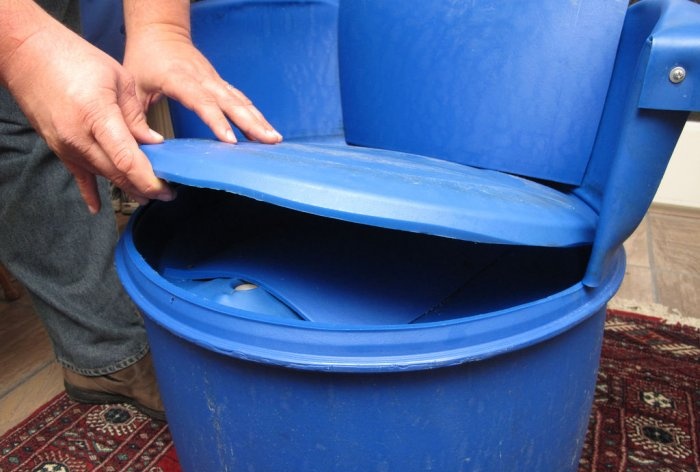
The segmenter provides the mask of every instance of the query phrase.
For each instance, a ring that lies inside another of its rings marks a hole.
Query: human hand
[[[248,139],[270,144],[280,142],[283,138],[268,122],[261,113],[244,94],[222,79],[211,64],[193,45],[190,39],[188,29],[166,24],[144,28],[128,33],[124,65],[135,78],[137,86],[137,94],[145,109],[163,95],[176,100],[197,114],[210,128],[219,139],[225,142],[235,143],[237,140],[228,120],[234,123]]]
[[[144,203],[151,199],[171,200],[174,195],[166,184],[156,177],[147,158],[138,147],[138,143],[160,143],[163,138],[148,127],[141,104],[137,98],[134,80],[122,66],[39,10],[33,19],[42,23],[40,27],[16,46],[3,63],[3,82],[14,96],[23,111],[35,128],[75,177],[82,196],[91,212],[96,213],[100,207],[95,175],[103,175],[139,202]]]

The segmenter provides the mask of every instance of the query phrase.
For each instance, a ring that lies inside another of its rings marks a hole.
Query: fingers
[[[282,137],[264,117],[261,113],[244,94],[229,84],[225,82],[223,94],[219,101],[219,105],[221,109],[232,122],[235,123],[248,139],[273,144],[281,141]]]
[[[138,166],[131,166],[130,173],[125,173],[119,169],[111,157],[95,141],[87,151],[69,152],[65,151],[61,153],[60,158],[73,175],[83,199],[86,203],[90,212],[94,214],[100,210],[100,199],[96,183],[96,175],[102,175],[129,194],[135,200],[140,204],[146,204],[151,199],[170,200],[174,199],[174,194],[162,181],[156,180],[163,188],[153,186],[144,188],[142,184],[136,185],[129,180],[131,172],[138,172]],[[121,153],[118,158],[120,167],[124,166],[127,158],[125,153]],[[146,159],[148,167],[144,172],[153,172]]]
[[[83,113],[77,116],[77,120],[64,119],[49,140],[53,148],[73,175],[83,198],[92,214],[97,213],[100,208],[100,199],[97,188],[95,175],[103,175],[141,204],[145,204],[151,199],[170,201],[175,197],[174,192],[161,180],[156,177],[148,159],[139,148],[136,139],[150,143],[162,142],[163,138],[148,127],[140,105],[135,99],[133,88],[131,96],[122,97],[121,93],[116,94],[111,100],[99,100],[84,109]]]
[[[77,166],[70,163],[66,163],[66,166],[73,175],[81,195],[91,214],[97,214],[101,207],[101,202],[97,186],[95,175]]]
[[[155,144],[163,142],[163,136],[150,128],[148,124],[141,102],[138,98],[134,80],[130,78],[127,80],[120,80],[118,84],[119,91],[117,95],[118,105],[129,130],[138,142],[146,144]]]
[[[118,186],[137,199],[147,199],[172,200],[174,195],[170,188],[161,180],[156,177],[148,160],[139,147],[124,119],[118,106],[113,104],[106,112],[102,118],[95,121],[92,128],[92,133],[97,145],[93,150],[94,155],[91,160],[95,164],[98,172],[114,182]],[[141,128],[140,133],[148,133]]]
[[[161,180],[155,176],[149,161],[138,147],[136,141],[143,143],[154,144],[163,142],[164,138],[158,133],[149,127],[142,105],[137,96],[135,83],[132,77],[118,81],[117,104],[120,115],[114,114],[112,118],[102,123],[102,129],[95,129],[94,134],[101,149],[113,164],[117,174],[111,180],[119,187],[131,194],[133,198],[143,205],[150,198],[162,200],[172,200],[174,195],[170,188]]]
[[[99,212],[100,204],[95,175],[103,175],[142,203],[152,198],[168,200],[175,197],[166,184],[155,176],[149,161],[139,148],[138,142],[149,143],[161,142],[163,138],[148,128],[142,106],[137,98],[134,77],[114,60],[56,22],[53,26],[41,29],[24,43],[17,65],[32,64],[20,69],[26,77],[13,81],[11,92],[31,123],[74,176],[81,194],[91,212]]]
[[[230,124],[229,119],[241,130],[248,139],[270,144],[279,143],[283,137],[277,132],[243,93],[221,79],[217,78],[198,81],[191,79],[183,79],[176,84],[172,84],[164,90],[165,94],[179,101],[185,106],[195,112],[221,141],[235,143],[236,139]]]
[[[146,97],[151,97],[162,94],[176,100],[189,109],[195,112],[214,133],[219,140],[231,143],[237,142],[231,123],[238,127],[248,139],[270,144],[280,142],[283,138],[270,124],[245,95],[223,80],[209,61],[193,45],[188,34],[175,37],[171,35],[163,35],[163,30],[156,30],[128,37],[124,62],[125,66],[135,78],[143,104]]]
[[[83,197],[92,213],[98,211],[100,206],[94,175],[102,175],[129,194],[140,203],[146,203],[150,198],[168,201],[174,199],[174,193],[164,182],[156,177],[148,159],[140,149],[134,135],[145,141],[158,142],[163,140],[152,136],[139,107],[135,109],[132,101],[122,99],[116,94],[112,100],[100,100],[93,103],[83,111],[81,121],[63,120],[62,125],[68,128],[57,130],[57,134],[50,141],[54,143],[53,148],[73,174]]]

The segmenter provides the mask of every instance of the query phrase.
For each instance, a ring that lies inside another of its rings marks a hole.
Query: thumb
[[[150,128],[147,121],[143,106],[137,95],[135,83],[132,78],[132,80],[120,81],[117,99],[117,102],[129,130],[137,141],[144,144],[155,144],[163,142],[163,136]]]

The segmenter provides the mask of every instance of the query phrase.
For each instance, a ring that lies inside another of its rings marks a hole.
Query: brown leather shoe
[[[64,368],[63,370],[65,390],[69,398],[80,403],[100,404],[123,403],[131,404],[143,413],[157,420],[165,421],[165,413],[156,381],[150,353],[145,357],[129,367],[104,376],[85,376]]]

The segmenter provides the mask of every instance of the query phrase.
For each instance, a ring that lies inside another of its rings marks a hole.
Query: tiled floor
[[[626,278],[611,305],[618,306],[639,307],[641,311],[651,314],[656,310],[691,318],[700,323],[700,210],[692,210],[676,207],[668,207],[654,206],[647,214],[641,225],[625,244],[628,258]]]
[[[666,207],[653,207],[637,231],[625,244],[628,252],[628,267],[625,282],[611,304],[653,314],[664,313],[680,314],[700,322],[700,210],[690,210]],[[2,368],[0,372],[0,435],[5,432],[62,390],[61,370],[54,361],[49,340],[32,309],[28,298],[25,293],[18,301],[6,302],[0,294],[0,357]]]

